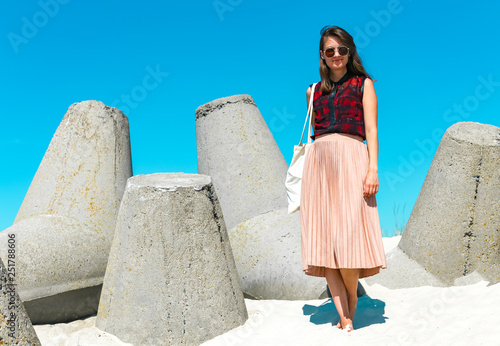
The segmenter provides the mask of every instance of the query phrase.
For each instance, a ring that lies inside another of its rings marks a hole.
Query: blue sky
[[[306,109],[305,92],[308,85],[318,80],[318,52],[319,30],[326,25],[337,25],[352,33],[368,72],[374,77],[379,104],[379,133],[380,149],[379,168],[380,190],[377,196],[383,235],[393,235],[397,226],[407,221],[443,133],[452,124],[461,121],[473,121],[500,126],[500,77],[498,35],[499,2],[483,0],[473,2],[397,0],[383,1],[312,1],[214,0],[185,2],[177,1],[97,1],[57,0],[23,1],[4,0],[0,2],[0,54],[2,122],[0,136],[2,167],[0,171],[0,231],[11,225],[54,133],[66,111],[72,103],[93,99],[121,109],[129,117],[134,175],[161,172],[197,172],[195,121],[195,108],[217,98],[239,94],[250,94],[254,99],[287,161],[291,160],[292,146],[298,141]],[[148,84],[148,90],[141,88],[147,75],[155,76],[154,83]]]

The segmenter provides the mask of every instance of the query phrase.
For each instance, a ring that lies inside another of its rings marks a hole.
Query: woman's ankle
[[[347,325],[351,325],[352,327],[353,321],[352,323],[352,319],[345,317],[340,319],[342,320],[340,321],[342,328],[343,329],[347,327]]]

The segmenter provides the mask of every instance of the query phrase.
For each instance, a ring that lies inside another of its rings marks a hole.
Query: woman
[[[322,29],[320,41],[320,81],[312,91],[310,86],[307,91],[307,99],[313,97],[313,117],[314,141],[308,150],[305,159],[301,196],[301,216],[303,269],[307,275],[325,277],[340,319],[337,327],[351,331],[357,303],[357,289],[358,279],[376,274],[386,265],[375,195],[378,190],[378,145],[377,122],[377,100],[372,80],[363,67],[351,35],[339,27],[333,26]]]

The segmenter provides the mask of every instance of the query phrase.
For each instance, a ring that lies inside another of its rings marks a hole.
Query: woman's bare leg
[[[349,318],[353,321],[358,299],[357,294],[357,289],[360,269],[347,269],[343,268],[339,270],[348,296],[348,304]]]
[[[342,278],[340,270],[338,269],[325,268],[325,274],[332,298],[338,313],[340,317],[340,327],[338,324],[337,327],[343,328],[349,324],[353,325],[352,324],[352,320],[350,318],[346,287]]]

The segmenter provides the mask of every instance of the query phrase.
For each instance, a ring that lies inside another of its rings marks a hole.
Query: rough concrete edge
[[[455,123],[448,127],[443,136],[446,135],[452,140],[459,143],[465,143],[469,144],[482,146],[487,147],[495,147],[500,145],[500,140],[496,137],[497,143],[493,143],[489,144],[488,143],[472,141],[473,140],[468,140],[454,136],[456,130],[458,132],[458,128],[467,124],[479,125],[483,127],[487,127],[500,133],[500,128],[496,126],[488,124],[481,123],[477,122],[470,121],[466,122],[459,122]]]
[[[214,185],[211,183],[203,187],[203,191],[211,203],[214,220],[218,229],[223,254],[227,268],[228,276],[230,284],[233,289],[234,306],[238,306],[240,302],[243,311],[238,311],[238,315],[240,315],[241,320],[234,324],[241,327],[249,318],[248,310],[244,301],[244,294],[239,273],[238,273],[230,241],[221,206],[216,193]],[[210,176],[207,176],[211,180]]]
[[[174,172],[170,172],[168,173],[160,173],[142,174],[134,175],[128,178],[124,191],[128,189],[133,189],[150,188],[162,191],[170,191],[174,192],[180,189],[193,189],[196,191],[200,191],[204,189],[207,185],[213,184],[211,176],[203,174],[192,173]],[[148,185],[144,184],[136,183],[135,180],[143,179],[146,177],[161,176],[159,175],[163,175],[167,177],[170,175],[179,175],[179,178],[182,178],[182,176],[195,178],[200,181],[192,184],[178,185],[174,184],[161,186],[160,184],[154,183]]]
[[[107,105],[101,101],[97,100],[82,100],[84,101],[75,102],[69,106],[60,123],[61,125],[66,119],[66,124],[68,123],[70,114],[73,112],[79,112],[81,107],[91,108],[90,104],[91,105],[94,101],[104,112],[111,111],[113,119],[115,123],[115,130],[116,128],[116,122],[118,121],[118,117],[122,117],[124,122],[128,128],[129,122],[127,115],[118,108]]]
[[[222,109],[225,105],[230,104],[242,103],[256,106],[255,102],[251,96],[247,94],[242,94],[240,95],[236,95],[220,98],[209,102],[198,107],[195,112],[196,120],[201,119],[199,118],[205,117],[210,113],[216,109]]]

